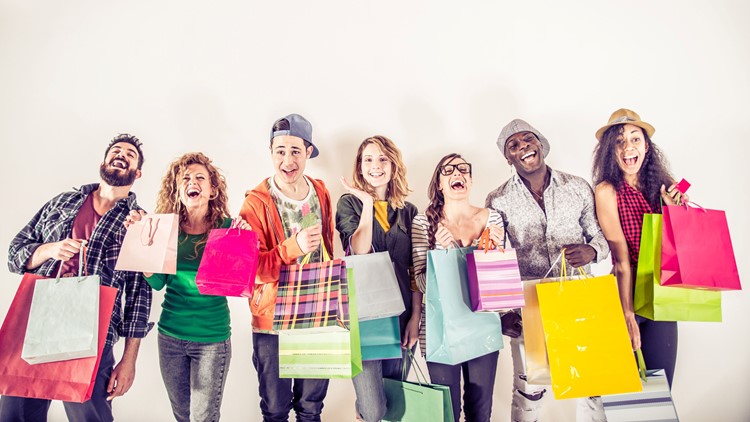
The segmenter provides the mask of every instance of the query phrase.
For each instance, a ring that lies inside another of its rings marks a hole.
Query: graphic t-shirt
[[[314,187],[306,177],[304,179],[308,185],[309,191],[306,197],[301,200],[295,200],[284,195],[274,182],[274,176],[268,179],[270,194],[275,204],[282,222],[283,227],[286,238],[292,237],[305,228],[312,226],[322,221],[320,202]],[[321,261],[321,249],[319,248],[311,253],[309,262],[317,262]],[[299,257],[298,262],[300,262],[305,257]]]

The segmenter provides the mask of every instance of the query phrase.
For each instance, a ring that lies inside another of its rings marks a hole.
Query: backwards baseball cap
[[[302,116],[298,114],[290,114],[277,120],[272,127],[270,138],[271,143],[276,136],[294,136],[303,139],[306,143],[313,147],[313,151],[310,158],[315,158],[319,153],[319,149],[312,143],[312,127],[310,122]],[[284,121],[288,122],[288,129],[273,130],[278,126],[287,127],[283,124],[279,126],[278,123]]]
[[[503,128],[496,142],[498,147],[505,157],[507,158],[505,151],[505,147],[508,139],[512,136],[518,133],[525,132],[533,133],[539,140],[543,147],[543,156],[546,158],[550,150],[550,146],[548,141],[539,131],[523,120],[519,119],[514,119]]]

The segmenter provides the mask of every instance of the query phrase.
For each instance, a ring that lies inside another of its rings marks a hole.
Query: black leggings
[[[647,369],[664,369],[671,389],[676,362],[678,335],[677,322],[665,321],[653,321],[640,316],[636,316],[636,320],[639,326],[642,346],[641,348]]]

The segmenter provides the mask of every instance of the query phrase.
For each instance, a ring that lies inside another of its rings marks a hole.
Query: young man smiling
[[[609,254],[609,248],[596,219],[593,192],[589,184],[583,178],[551,169],[544,161],[550,150],[549,142],[540,132],[523,120],[515,119],[503,128],[497,140],[497,146],[516,173],[507,181],[487,196],[486,205],[502,215],[510,242],[516,250],[522,279],[527,280],[544,278],[564,247],[566,261],[574,267],[582,267],[589,273],[589,263],[601,261]],[[514,333],[511,341],[514,372],[511,420],[515,422],[525,422],[538,421],[542,398],[546,388],[527,384],[523,360],[523,334]],[[579,421],[606,421],[599,397],[578,401]],[[509,312],[503,318],[503,327],[511,326],[521,321],[516,312]],[[560,269],[559,262],[550,273],[550,277],[558,277]]]
[[[265,421],[287,421],[290,409],[294,409],[298,421],[319,421],[328,386],[328,379],[280,379],[279,374],[279,348],[278,335],[272,329],[274,309],[281,266],[295,264],[309,253],[311,262],[321,261],[321,241],[329,254],[333,252],[332,206],[329,193],[323,182],[304,175],[307,160],[318,156],[318,149],[312,142],[312,126],[305,118],[297,114],[291,114],[275,121],[271,131],[270,148],[275,174],[247,192],[240,214],[258,234],[260,251],[256,282],[253,295],[249,302],[252,315],[253,337],[253,363],[258,374],[261,412]]]
[[[111,400],[126,393],[132,385],[135,374],[135,363],[141,338],[145,337],[151,327],[148,322],[152,293],[141,273],[114,270],[126,229],[123,223],[130,210],[140,209],[136,202],[135,194],[130,191],[135,180],[141,177],[143,158],[140,141],[134,136],[122,133],[109,143],[100,167],[101,183],[84,185],[74,191],[62,193],[48,202],[15,237],[10,244],[8,262],[10,271],[18,273],[31,272],[53,278],[60,267],[62,275],[77,275],[82,240],[87,240],[85,265],[88,273],[100,276],[101,285],[119,288],[91,399],[83,403],[63,402],[69,421],[113,421]],[[50,400],[3,396],[0,400],[0,421],[46,421]],[[121,361],[116,366],[112,347],[120,337],[127,337]]]

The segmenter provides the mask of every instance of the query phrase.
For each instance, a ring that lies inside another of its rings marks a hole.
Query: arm
[[[620,298],[626,322],[631,339],[631,343],[634,350],[640,348],[640,337],[639,328],[636,322],[633,304],[633,279],[627,245],[618,214],[616,193],[614,187],[608,183],[600,183],[596,188],[595,194],[596,206],[596,213],[602,229],[613,255],[614,263],[614,273],[617,279],[619,290]]]
[[[581,193],[580,197],[583,205],[579,222],[585,242],[580,244],[570,244],[563,246],[566,250],[565,257],[568,262],[575,267],[580,267],[588,264],[592,262],[599,262],[608,256],[610,249],[606,238],[597,219],[597,214],[594,197],[590,187],[587,182],[582,181]],[[615,216],[616,214],[616,197],[615,199]],[[614,188],[612,192],[614,195]]]
[[[116,397],[124,395],[130,388],[134,381],[136,367],[135,366],[136,361],[141,338],[126,338],[125,345],[122,358],[113,370],[106,391],[110,393],[106,400],[110,401]]]
[[[350,186],[342,176],[341,181],[346,190],[350,192],[352,196],[342,196],[337,209],[337,228],[342,234],[342,244],[346,250],[350,246],[351,250],[354,254],[365,254],[370,252],[372,248],[373,220],[373,199],[368,193]],[[361,204],[361,209],[355,209],[354,198],[358,199]],[[339,213],[342,213],[345,219],[339,219]],[[346,230],[346,242],[342,229]],[[354,221],[358,224],[354,227]],[[343,205],[344,209],[340,209]],[[350,243],[345,245],[345,242]]]

